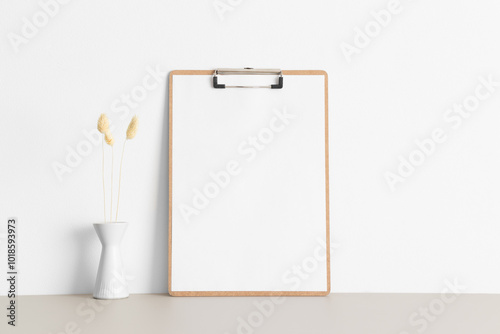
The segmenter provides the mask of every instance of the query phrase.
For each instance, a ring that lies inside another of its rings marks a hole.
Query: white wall
[[[131,115],[138,113],[141,123],[137,138],[127,144],[124,166],[121,217],[131,223],[122,246],[130,280],[131,293],[166,292],[167,282],[167,92],[166,73],[175,69],[212,69],[218,67],[277,67],[285,69],[325,69],[330,77],[331,211],[332,238],[336,245],[332,259],[332,291],[337,292],[439,292],[449,280],[457,280],[470,293],[500,293],[500,210],[500,148],[500,86],[492,87],[492,94],[480,87],[481,101],[473,97],[482,77],[500,81],[498,32],[500,28],[499,1],[458,1],[402,0],[396,10],[390,1],[234,1],[73,1],[63,5],[44,23],[38,1],[2,1],[0,5],[0,191],[1,233],[5,233],[6,217],[17,216],[20,224],[20,293],[25,294],[89,293],[93,287],[100,247],[91,224],[102,220],[101,148],[99,142],[59,180],[52,167],[55,162],[67,165],[68,151],[87,144],[84,132],[94,129],[98,115],[106,111],[116,126],[115,133],[123,132]],[[442,140],[424,162],[391,191],[384,174],[398,171],[398,156],[418,158],[415,141],[429,138],[437,127]],[[357,45],[362,46],[348,61],[342,50],[343,42],[355,45],[356,29],[373,28],[371,12],[390,7],[396,13],[366,47],[358,37]],[[122,95],[137,92],[151,69],[160,69],[159,83],[133,108],[123,106]],[[447,109],[464,101],[480,105],[459,124],[458,114],[446,114]],[[21,35],[26,18],[33,23],[33,15],[40,19],[38,31],[24,31],[26,37],[16,50],[13,34]],[[219,16],[215,6],[230,2],[235,5]],[[5,279],[1,279],[1,295],[6,293]],[[4,239],[0,259],[5,262]],[[115,156],[121,151],[119,137]]]

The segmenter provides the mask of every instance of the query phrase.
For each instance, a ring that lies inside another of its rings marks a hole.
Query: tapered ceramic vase
[[[94,224],[94,228],[102,244],[102,250],[94,290],[93,297],[97,299],[123,299],[129,296],[128,288],[121,256],[121,242],[128,225],[128,223],[122,222],[113,222],[111,223],[102,223]]]

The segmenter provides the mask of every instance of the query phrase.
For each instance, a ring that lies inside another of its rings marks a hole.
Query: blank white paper
[[[213,89],[210,75],[173,75],[172,154],[172,234],[171,291],[327,291],[326,236],[325,115],[325,98],[324,75],[285,75],[283,89]],[[238,80],[238,76],[224,77],[220,81]],[[262,80],[247,75],[244,80]]]

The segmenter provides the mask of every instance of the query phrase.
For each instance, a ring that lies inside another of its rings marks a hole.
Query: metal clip
[[[218,89],[233,88],[264,88],[279,89],[283,88],[283,80],[282,71],[279,69],[256,69],[252,68],[234,69],[223,68],[221,69],[215,69],[213,76],[213,87]],[[223,84],[218,83],[218,75],[278,75],[278,83],[269,85],[259,86],[251,86],[237,85],[231,86]]]

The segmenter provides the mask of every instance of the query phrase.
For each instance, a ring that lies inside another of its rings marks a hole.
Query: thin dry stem
[[[116,219],[115,218],[116,222],[118,217],[119,204],[120,200],[121,184],[122,166],[126,141],[132,139],[136,136],[138,127],[138,117],[134,116],[131,120],[127,129],[125,143],[124,141],[122,152],[120,165],[119,180],[118,198],[117,202]]]
[[[104,221],[106,224],[106,198],[105,185],[104,168],[105,168],[104,161],[104,134],[102,137],[102,173],[103,191],[103,195],[104,217]]]
[[[111,176],[111,193],[110,198],[111,196],[110,213],[110,222],[112,222],[112,213],[113,195],[113,169],[114,169],[113,165],[114,155],[114,150],[112,145],[112,159]]]
[[[115,221],[118,221],[118,214],[120,199],[121,181],[122,170],[123,158],[124,154],[125,146],[127,140],[125,140],[123,145],[121,159],[120,166],[119,179],[119,183],[118,196],[117,203],[116,216]]]

